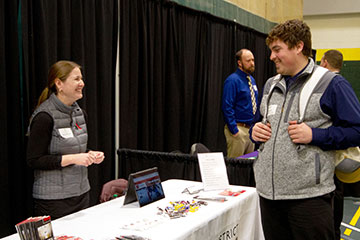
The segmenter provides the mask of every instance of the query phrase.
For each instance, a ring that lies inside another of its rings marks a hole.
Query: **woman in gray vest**
[[[81,67],[76,63],[69,61],[59,61],[50,67],[47,86],[42,93],[39,99],[37,107],[31,117],[28,132],[29,138],[27,152],[27,162],[30,167],[34,169],[33,200],[34,198],[34,215],[50,215],[53,220],[88,207],[89,205],[89,193],[90,187],[87,174],[87,167],[94,163],[99,165],[104,159],[104,153],[99,151],[87,151],[87,144],[88,136],[85,116],[83,111],[76,102],[78,100],[82,98],[82,90],[85,84],[82,78]]]

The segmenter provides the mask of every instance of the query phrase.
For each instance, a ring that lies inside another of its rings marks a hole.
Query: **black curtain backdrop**
[[[130,173],[132,173],[157,166],[161,181],[163,181],[170,179],[182,179],[196,181],[201,181],[201,175],[198,160],[196,155],[173,153],[167,153],[163,152],[126,149],[120,148],[117,152],[119,159],[119,176],[123,178],[127,179]],[[224,158],[228,176],[229,184],[234,185],[248,186],[255,187],[255,180],[252,166],[253,164],[253,160]]]
[[[18,50],[17,21],[17,17],[18,5],[17,1],[0,1],[0,115],[1,113],[0,122],[0,195],[0,238],[12,232],[10,229],[14,228],[12,216],[26,211],[25,203],[21,204],[15,204],[13,199],[26,199],[26,193],[23,186],[26,182],[25,179],[26,170],[25,163],[19,159],[23,159],[24,140],[21,136],[21,111],[19,61]],[[12,184],[17,180],[17,185]]]
[[[0,175],[0,238],[16,231],[13,225],[31,215],[32,171],[26,166],[25,157],[27,140],[25,136],[30,116],[36,104],[37,99],[45,86],[49,66],[60,59],[72,60],[82,65],[85,82],[84,97],[79,103],[88,112],[89,148],[105,151],[106,159],[101,165],[88,168],[91,187],[91,204],[97,203],[102,184],[113,178],[115,150],[114,129],[115,122],[114,105],[116,50],[116,35],[120,29],[120,147],[167,152],[177,150],[188,152],[192,143],[202,142],[213,151],[225,151],[224,125],[221,112],[221,99],[223,83],[226,77],[236,69],[234,53],[241,48],[248,48],[254,53],[256,60],[256,71],[254,75],[260,91],[266,79],[275,73],[272,64],[269,60],[269,52],[265,44],[265,35],[242,26],[234,22],[228,21],[163,0],[35,0],[19,0],[17,1],[0,1],[0,105],[1,113],[0,132],[1,136]],[[120,26],[117,25],[120,14]],[[118,3],[121,10],[118,14]]]
[[[89,167],[89,178],[91,186],[91,204],[97,204],[102,184],[114,178],[114,166],[115,150],[114,137],[115,115],[114,111],[115,103],[115,77],[118,22],[118,0],[58,0],[54,1],[42,0],[20,0],[18,1],[0,1],[0,43],[1,111],[1,190],[1,200],[0,237],[15,232],[14,224],[32,215],[32,203],[31,199],[32,185],[32,171],[26,165],[26,139],[25,134],[29,122],[29,118],[34,109],[39,95],[46,85],[48,69],[56,61],[65,59],[75,61],[81,65],[85,82],[84,97],[79,102],[80,106],[88,113],[89,148],[103,151],[106,155],[104,162],[99,165]]]
[[[226,141],[223,133],[224,123],[221,110],[221,100],[223,83],[227,76],[236,70],[235,53],[242,48],[248,48],[254,53],[256,65],[255,78],[260,91],[267,78],[275,74],[273,65],[269,59],[270,53],[265,43],[266,35],[244,27],[236,23],[218,18],[206,13],[193,10],[165,0],[121,0],[120,5],[120,104],[120,148],[126,148],[159,151],[167,152],[177,150],[188,153],[191,145],[196,142],[200,142],[206,145],[210,150],[226,152]]]

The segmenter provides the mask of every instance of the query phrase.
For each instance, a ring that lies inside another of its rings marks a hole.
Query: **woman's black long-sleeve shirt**
[[[52,136],[53,127],[54,123],[52,118],[49,114],[44,112],[40,112],[33,118],[30,127],[30,133],[28,141],[27,152],[27,162],[28,166],[34,169],[49,170],[62,169],[61,163],[62,159],[62,155],[57,155],[49,154],[49,149],[50,143]],[[87,114],[83,111],[86,123],[87,121]]]

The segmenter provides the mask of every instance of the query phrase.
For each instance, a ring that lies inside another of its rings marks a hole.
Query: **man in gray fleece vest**
[[[254,164],[256,187],[259,194],[263,228],[266,239],[292,239],[335,239],[332,206],[333,192],[335,188],[333,179],[335,154],[332,150],[343,149],[359,145],[360,139],[360,104],[350,84],[340,75],[336,75],[316,65],[311,58],[311,35],[310,28],[303,22],[299,20],[291,20],[273,27],[266,40],[271,52],[270,58],[275,64],[278,75],[269,79],[266,83],[264,88],[260,106],[256,114],[250,132],[251,139],[260,145],[258,158]],[[320,79],[309,96],[303,117],[300,113],[303,107],[299,97],[306,82],[310,79],[316,77]]]

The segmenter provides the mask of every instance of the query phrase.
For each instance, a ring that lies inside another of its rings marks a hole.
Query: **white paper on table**
[[[201,176],[204,187],[204,191],[217,190],[224,190],[229,187],[229,183],[228,178],[224,157],[222,152],[217,152],[213,153],[197,153],[198,158]]]

